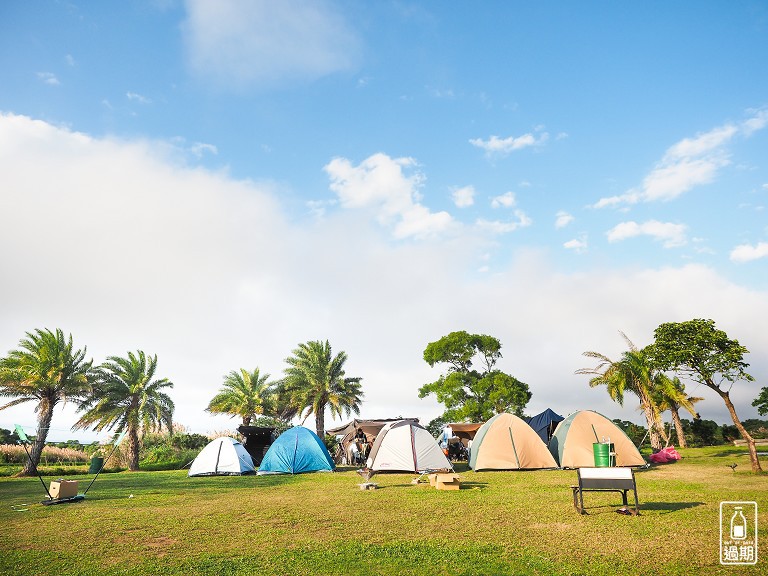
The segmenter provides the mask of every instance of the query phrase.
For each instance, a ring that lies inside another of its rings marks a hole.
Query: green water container
[[[88,473],[90,474],[94,474],[98,473],[101,469],[104,463],[104,458],[102,457],[95,456],[91,458]]]
[[[609,467],[613,465],[612,458],[614,451],[614,445],[611,443],[593,443],[594,463],[596,467]]]

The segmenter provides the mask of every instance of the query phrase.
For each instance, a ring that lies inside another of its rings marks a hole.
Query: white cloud
[[[768,124],[768,109],[761,109],[757,110],[753,110],[753,115],[741,124],[741,129],[744,134],[748,136],[752,134],[753,132],[764,129]]]
[[[37,77],[44,83],[49,85],[56,86],[60,85],[60,81],[58,79],[56,75],[50,72],[38,72]]]
[[[593,208],[602,208],[621,205],[629,205],[643,202],[670,201],[698,186],[711,183],[722,169],[731,163],[726,147],[736,136],[746,137],[768,125],[768,111],[763,110],[754,113],[750,118],[740,124],[727,124],[690,138],[685,138],[669,148],[653,170],[647,175],[639,189],[632,189],[621,195],[603,198],[594,204]]]
[[[452,198],[456,206],[460,208],[468,207],[474,204],[475,189],[472,185],[459,188],[454,190],[452,194]]]
[[[608,242],[616,242],[639,236],[649,236],[658,241],[662,241],[665,248],[677,247],[686,244],[686,232],[687,228],[684,224],[665,223],[654,220],[650,220],[640,224],[634,221],[622,222],[607,232]]]
[[[276,378],[281,377],[285,357],[302,341],[328,338],[335,350],[348,352],[347,374],[363,377],[363,417],[416,416],[427,422],[443,411],[433,398],[418,400],[417,388],[442,373],[422,360],[425,345],[458,328],[496,336],[504,346],[499,368],[528,383],[534,395],[526,412],[533,414],[549,407],[564,415],[578,409],[594,409],[612,418],[643,421],[632,402],[620,408],[601,389],[593,389],[574,370],[591,365],[581,352],[594,349],[615,358],[626,349],[617,331],[622,330],[641,346],[651,342],[654,327],[663,322],[707,317],[753,352],[768,349],[768,332],[754,319],[768,316],[768,292],[743,288],[703,266],[651,269],[616,268],[563,273],[540,251],[511,250],[491,274],[477,274],[488,245],[476,241],[474,227],[461,228],[455,237],[435,242],[392,242],[351,209],[336,210],[319,220],[285,218],[282,190],[175,163],[163,144],[92,137],[23,117],[0,114],[0,167],[4,176],[0,199],[0,354],[15,348],[28,329],[61,327],[98,363],[111,355],[139,349],[159,356],[158,375],[175,381],[176,421],[199,433],[234,429],[238,421],[203,411],[230,369],[259,367]],[[384,157],[371,160],[378,168],[349,167],[364,185],[387,166],[394,172],[389,179],[413,193],[413,184],[401,172],[413,164]],[[720,398],[699,388],[701,417],[725,423],[729,418]],[[32,403],[0,411],[0,427],[36,424]],[[751,404],[755,388],[740,382],[730,392],[741,418],[758,417]],[[55,411],[52,435],[64,440],[72,437],[73,405]],[[758,353],[745,357],[757,382],[768,381],[768,360]],[[380,196],[349,193],[371,209],[381,209]]]
[[[436,235],[447,230],[453,222],[452,217],[445,211],[434,213],[419,203],[420,197],[419,191],[424,179],[421,173],[414,171],[409,175],[405,174],[404,170],[415,168],[416,162],[410,158],[393,158],[381,153],[370,156],[355,167],[348,159],[336,158],[323,168],[331,180],[330,189],[336,193],[344,208],[365,208],[373,210],[380,224],[392,227],[394,236],[399,239],[410,237],[423,238]]]
[[[578,254],[586,252],[588,248],[588,244],[586,235],[583,235],[578,238],[573,239],[568,241],[563,244],[563,247],[567,249],[572,250]]]
[[[487,141],[480,138],[468,140],[471,144],[486,151],[486,153],[493,155],[504,155],[513,151],[529,147],[539,146],[545,143],[549,136],[546,132],[538,133],[538,137],[532,133],[528,133],[518,137],[511,136],[506,138],[501,138],[493,134]]]
[[[186,0],[186,6],[188,15],[183,27],[189,65],[194,73],[225,88],[262,87],[280,86],[288,82],[311,80],[337,72],[354,68],[361,52],[358,39],[339,8],[327,0],[317,0],[309,3],[298,0],[283,0],[276,2],[265,0],[218,0],[214,3],[203,0]]]
[[[515,206],[516,202],[516,198],[514,192],[509,191],[501,195],[492,198],[491,205],[494,209],[502,207],[506,208],[510,208]]]
[[[756,245],[744,244],[736,246],[730,253],[730,260],[735,262],[742,263],[768,257],[768,242],[760,242]]]
[[[209,153],[214,155],[218,155],[218,148],[214,145],[200,142],[196,142],[190,147],[190,151],[195,157],[200,158],[202,157],[204,153]]]
[[[527,227],[532,224],[532,220],[521,210],[515,210],[514,213],[516,220],[502,221],[498,220],[490,221],[483,219],[478,219],[475,224],[478,229],[496,235],[504,234],[515,231],[520,228]]]
[[[555,228],[558,229],[564,228],[574,220],[573,216],[567,212],[563,211],[558,211],[556,215]]]
[[[133,92],[126,92],[126,97],[130,100],[142,104],[147,105],[152,103],[152,100],[140,94]]]

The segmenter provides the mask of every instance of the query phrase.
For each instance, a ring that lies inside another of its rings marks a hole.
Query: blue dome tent
[[[298,426],[289,429],[282,433],[269,448],[260,465],[258,471],[258,475],[271,474],[293,474],[320,471],[333,471],[335,466],[327,449],[319,437],[312,431],[302,426]]]

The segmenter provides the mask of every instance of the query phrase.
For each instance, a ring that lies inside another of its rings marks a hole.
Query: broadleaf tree
[[[760,395],[752,402],[752,406],[757,407],[758,413],[763,416],[768,414],[768,387],[763,387],[761,390]]]
[[[432,367],[438,364],[447,365],[448,371],[433,382],[423,385],[418,392],[420,399],[434,394],[438,402],[444,405],[446,409],[438,419],[444,422],[482,422],[499,413],[508,412],[521,416],[532,395],[527,385],[516,378],[495,368],[496,363],[501,356],[501,343],[497,338],[487,335],[456,331],[428,344],[423,354],[424,360]],[[474,368],[477,363],[480,369]]]
[[[730,339],[725,332],[716,328],[714,320],[704,319],[695,319],[690,321],[665,323],[656,328],[654,333],[655,341],[649,348],[649,354],[660,369],[675,372],[693,381],[703,384],[716,392],[724,402],[735,425],[748,447],[753,472],[762,471],[753,439],[740,420],[730,397],[730,389],[735,382],[742,380],[748,382],[754,381],[753,377],[745,371],[749,364],[742,358],[750,351],[734,339]]]

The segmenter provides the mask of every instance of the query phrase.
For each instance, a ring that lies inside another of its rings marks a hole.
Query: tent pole
[[[90,488],[106,465],[106,464],[114,453],[117,447],[121,442],[125,434],[119,437],[117,441],[113,445],[113,447],[109,455],[102,463],[100,468],[83,493],[83,496],[85,496]]]

